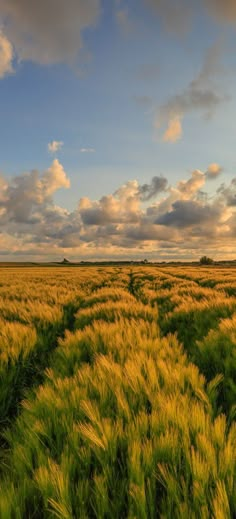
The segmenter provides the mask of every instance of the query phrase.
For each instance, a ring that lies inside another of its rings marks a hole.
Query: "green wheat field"
[[[94,519],[155,519],[228,519],[236,516],[236,269],[216,266],[145,266],[17,267],[0,267],[0,519]]]

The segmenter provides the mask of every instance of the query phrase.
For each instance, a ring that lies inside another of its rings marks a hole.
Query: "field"
[[[0,519],[87,519],[152,519],[156,518],[179,519],[226,519],[236,517],[236,273],[233,267],[145,266],[82,267],[0,267]]]

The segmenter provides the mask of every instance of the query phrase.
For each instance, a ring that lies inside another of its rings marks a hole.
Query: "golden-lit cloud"
[[[60,188],[70,188],[70,181],[66,174],[65,170],[58,160],[59,159],[54,159],[52,164],[45,172],[41,180],[41,184],[44,192],[45,192],[46,196],[50,196],[56,191]]]
[[[181,117],[177,116],[172,119],[169,120],[168,127],[165,132],[162,138],[163,142],[175,142],[181,138],[182,136],[182,132]]]
[[[55,153],[60,150],[63,146],[64,145],[63,141],[58,141],[54,140],[49,143],[48,144],[48,151],[51,153]]]
[[[185,199],[189,199],[193,197],[204,185],[206,180],[204,173],[199,170],[194,170],[191,175],[190,179],[182,181],[182,180],[178,182],[177,186],[177,190],[182,194],[181,198]]]
[[[223,169],[222,168],[219,164],[215,163],[211,163],[208,167],[206,173],[207,178],[209,179],[213,179],[218,178],[218,176],[222,173]]]
[[[44,211],[48,209],[52,204],[52,196],[59,188],[70,188],[70,181],[63,167],[56,158],[47,170],[41,175],[37,170],[33,170],[20,176],[16,177],[9,183],[2,181],[0,183],[0,207],[3,211],[2,217],[3,222],[19,224],[27,223],[32,224],[38,221]]]
[[[10,182],[0,177],[0,255],[22,254],[27,252],[31,254],[62,254],[66,251],[73,255],[80,254],[84,257],[98,257],[126,257],[149,252],[152,256],[181,257],[194,251],[215,251],[219,250],[235,253],[234,242],[236,235],[236,181],[234,177],[228,186],[222,183],[214,193],[209,196],[201,191],[212,176],[216,179],[223,170],[217,163],[212,162],[205,171],[195,169],[187,179],[181,180],[175,185],[169,185],[167,179],[161,176],[154,176],[149,183],[142,184],[135,180],[128,181],[111,194],[105,194],[98,201],[82,196],[73,212],[55,204],[53,196],[60,188],[69,188],[70,181],[62,165],[56,158],[49,168],[41,174],[36,170],[14,178]]]
[[[1,32],[0,33],[0,78],[2,78],[9,74],[13,73],[13,64],[12,66],[14,52],[13,54],[13,49],[12,45],[5,35]]]

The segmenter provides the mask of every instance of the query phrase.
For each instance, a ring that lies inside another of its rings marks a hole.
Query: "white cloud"
[[[61,149],[64,144],[62,141],[57,141],[55,140],[48,143],[48,151],[51,153],[55,153]]]
[[[96,150],[94,148],[90,147],[84,147],[80,149],[80,153],[95,153]]]
[[[52,204],[51,197],[55,191],[61,188],[70,188],[70,181],[66,174],[62,166],[56,158],[50,167],[41,175],[37,170],[33,170],[20,176],[16,177],[9,183],[0,182],[0,207],[3,211],[2,217],[4,222],[15,222],[19,224],[24,223],[32,223],[41,218],[46,208]]]
[[[14,52],[13,54],[13,49],[12,45],[5,35],[1,32],[0,33],[0,78],[2,78],[9,74],[13,73],[13,65],[12,67],[13,58]]]

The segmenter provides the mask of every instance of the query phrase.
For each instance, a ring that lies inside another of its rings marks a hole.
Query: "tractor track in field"
[[[22,411],[21,402],[26,399],[30,391],[35,391],[45,381],[45,370],[51,367],[51,361],[52,355],[58,346],[59,340],[64,338],[66,331],[72,332],[75,330],[76,312],[80,309],[81,301],[78,297],[62,306],[62,317],[60,321],[56,323],[48,323],[42,328],[41,323],[35,325],[37,335],[37,339],[34,347],[28,358],[26,364],[21,357],[17,363],[16,375],[11,382],[8,397],[4,403],[4,412],[1,413],[0,420],[0,476],[2,471],[2,464],[4,467],[5,453],[8,448],[8,443],[5,435],[5,431],[12,427],[15,421]],[[103,287],[104,282],[98,284],[94,284],[93,291]],[[11,366],[9,363],[9,379],[11,376],[10,372]],[[1,407],[1,393],[0,395],[0,409]]]
[[[67,304],[62,307],[63,314],[61,321],[55,324],[49,323],[42,329],[40,325],[36,325],[37,339],[36,343],[25,363],[21,357],[17,363],[17,367],[15,375],[12,380],[7,402],[5,402],[4,412],[1,414],[0,425],[0,448],[3,449],[7,447],[7,443],[5,438],[4,431],[11,426],[21,411],[21,401],[25,398],[28,391],[35,389],[43,382],[45,370],[50,367],[50,359],[53,352],[58,346],[58,340],[64,337],[66,330],[74,331],[75,314],[79,307],[79,303],[75,301]],[[9,379],[11,376],[10,369],[11,369],[10,363],[7,368],[9,371]],[[1,395],[0,402],[1,404]]]
[[[173,311],[174,307],[169,296],[161,300],[157,297],[158,311],[157,325],[159,328],[161,337],[166,337],[170,334],[176,334],[179,342],[187,356],[189,361],[196,365],[200,373],[206,378],[206,383],[210,383],[217,374],[205,369],[204,368],[203,361],[198,348],[197,343],[203,341],[207,336],[210,330],[217,330],[222,319],[231,318],[234,312],[234,307],[225,313],[224,308],[217,313],[213,311],[203,312],[195,312],[191,311],[182,314],[174,313],[172,317],[166,318],[166,314]],[[142,284],[140,280],[136,280],[135,274],[132,270],[129,275],[128,291],[135,297],[137,301],[142,301],[145,305],[145,295],[142,290]],[[230,405],[227,401],[227,394],[228,389],[222,381],[218,390],[217,405],[218,413],[224,412],[228,413],[230,410]],[[204,286],[195,281],[196,286]],[[176,276],[180,278],[181,276]]]

